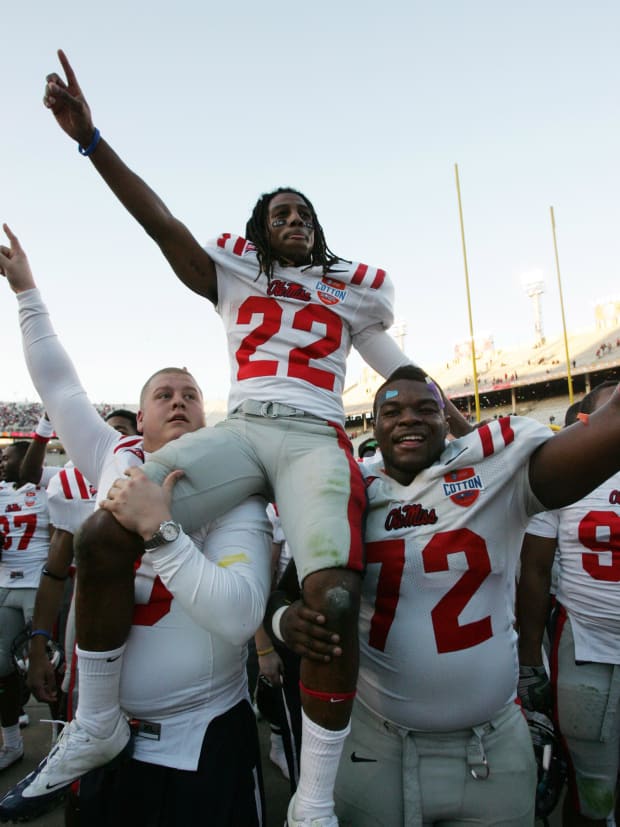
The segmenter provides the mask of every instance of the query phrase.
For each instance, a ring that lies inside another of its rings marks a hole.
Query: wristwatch
[[[150,539],[144,542],[144,547],[146,551],[151,550],[167,543],[175,541],[179,536],[181,529],[180,524],[172,520],[168,520],[161,523],[158,529]]]

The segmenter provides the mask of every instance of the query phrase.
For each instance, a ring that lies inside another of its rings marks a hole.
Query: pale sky
[[[542,315],[548,337],[561,330],[549,206],[554,205],[567,323],[572,330],[593,326],[595,302],[620,295],[620,221],[618,149],[620,142],[620,6],[616,0],[422,1],[317,0],[304,4],[242,0],[225,3],[108,0],[103,6],[68,0],[58,4],[14,3],[3,8],[0,216],[20,235],[55,323],[93,401],[136,402],[141,381],[162,365],[187,365],[210,398],[225,398],[229,384],[222,323],[210,305],[179,284],[158,250],[116,200],[41,104],[45,75],[59,67],[55,52],[61,46],[72,62],[102,134],[132,168],[142,175],[202,242],[225,231],[240,234],[259,193],[284,185],[305,191],[315,205],[330,247],[341,256],[388,269],[396,288],[396,316],[407,324],[406,351],[428,369],[451,358],[454,343],[469,336],[453,164],[459,164],[475,328],[493,334],[497,348],[534,340],[533,311],[520,283],[523,273],[541,271],[546,283]],[[0,336],[3,358],[0,400],[37,399],[23,364],[13,295],[2,285]],[[358,373],[360,361],[351,361],[350,379]]]

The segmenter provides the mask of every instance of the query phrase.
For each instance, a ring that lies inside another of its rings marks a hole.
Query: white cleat
[[[14,820],[28,820],[49,809],[50,804],[60,798],[71,783],[92,770],[128,756],[131,752],[130,728],[124,716],[120,715],[115,728],[110,737],[102,738],[93,735],[83,728],[75,719],[65,726],[60,736],[48,755],[37,768],[23,779],[0,800],[0,821]]]

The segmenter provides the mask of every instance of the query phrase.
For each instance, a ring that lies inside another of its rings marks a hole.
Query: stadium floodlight
[[[535,336],[536,340],[535,345],[545,344],[545,340],[542,315],[542,306],[541,297],[545,291],[545,284],[541,270],[534,270],[523,274],[521,277],[521,283],[523,288],[527,295],[532,301],[534,312]]]
[[[396,341],[403,353],[405,349],[405,341],[408,329],[405,321],[401,320],[396,320],[389,332]]]

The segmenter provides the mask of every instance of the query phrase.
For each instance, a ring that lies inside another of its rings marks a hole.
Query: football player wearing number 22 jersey
[[[333,827],[333,781],[353,702],[358,666],[357,622],[362,561],[361,527],[366,494],[344,430],[342,395],[346,357],[352,345],[383,377],[408,361],[386,331],[392,322],[392,287],[384,271],[344,260],[330,252],[313,207],[303,194],[285,187],[260,198],[247,225],[245,238],[224,234],[205,250],[151,189],[127,167],[95,128],[87,102],[65,54],[58,52],[67,80],[54,73],[48,76],[44,100],[62,129],[72,138],[120,200],[158,245],[183,284],[213,303],[226,325],[231,373],[229,417],[222,426],[200,432],[154,455],[144,467],[148,476],[160,484],[173,468],[185,471],[174,490],[172,515],[188,531],[252,493],[264,492],[278,502],[284,530],[297,563],[305,603],[325,615],[347,645],[347,656],[334,663],[305,657],[300,668],[304,727],[299,786],[288,816],[291,827]],[[118,645],[94,632],[88,618],[100,617],[107,603],[104,592],[84,587],[82,594],[92,593],[92,602],[82,614],[78,604],[77,629],[83,650]],[[115,489],[105,505],[129,531],[139,530],[135,521],[118,508],[118,493]],[[105,524],[100,520],[91,546],[105,546]],[[453,408],[453,427],[468,428]],[[82,543],[91,542],[85,530]]]

